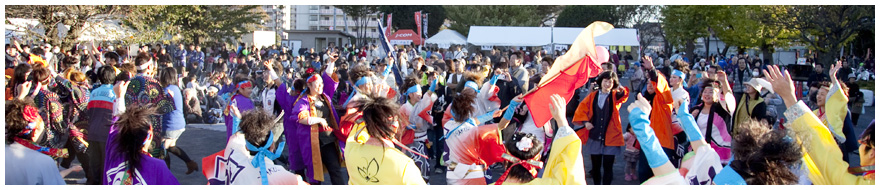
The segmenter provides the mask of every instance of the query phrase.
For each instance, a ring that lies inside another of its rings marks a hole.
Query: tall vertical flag
[[[385,49],[385,51],[382,56],[389,54],[387,53],[392,50],[388,38],[388,31],[390,27],[387,28],[383,26],[381,21],[379,19],[378,24],[380,36],[381,48]],[[390,22],[390,20],[391,16],[389,15],[388,17]]]
[[[423,18],[422,23],[423,24],[422,31],[423,29],[422,33],[424,37],[424,39],[427,39],[428,37],[428,13],[423,13],[422,20]],[[423,40],[422,43],[423,46],[425,44],[425,40]]]
[[[422,37],[422,16],[421,11],[418,11],[414,13],[414,19],[416,26],[417,27],[416,32],[420,38],[425,39],[423,38]],[[423,39],[422,41],[424,41]]]
[[[384,34],[386,38],[390,38],[391,33],[392,15],[393,14],[388,14],[387,17],[387,21],[386,19],[387,24],[384,26],[388,27],[383,31],[385,31]],[[388,49],[389,51],[392,49]]]
[[[568,52],[556,59],[546,75],[543,76],[539,83],[537,88],[527,93],[524,97],[524,101],[528,106],[536,126],[541,127],[552,118],[549,97],[554,94],[558,94],[562,97],[566,99],[566,102],[570,101],[576,89],[584,85],[589,79],[598,75],[601,71],[600,64],[608,60],[607,50],[603,53],[601,49],[605,49],[595,45],[594,37],[604,34],[614,28],[612,25],[606,22],[596,21],[591,24],[580,33],[572,45]]]

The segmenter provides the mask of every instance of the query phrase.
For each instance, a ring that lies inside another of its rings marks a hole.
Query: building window
[[[318,16],[316,15],[310,15],[309,18],[310,21],[318,21]]]
[[[308,29],[312,30],[316,30],[319,28],[316,26],[310,26],[310,28]]]
[[[330,9],[330,6],[323,6],[323,9]]]
[[[315,5],[310,5],[309,8],[311,10],[318,10],[319,8],[319,6]]]
[[[330,19],[330,17],[324,17],[325,22],[326,21],[329,21]]]
[[[375,33],[376,31],[377,33],[377,29],[371,29],[371,32]]]

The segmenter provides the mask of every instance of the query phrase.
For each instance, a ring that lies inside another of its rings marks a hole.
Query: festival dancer
[[[106,148],[106,153],[103,183],[105,185],[179,185],[178,181],[167,167],[164,161],[160,159],[152,157],[147,152],[153,144],[152,142],[155,128],[149,119],[150,115],[155,114],[155,108],[151,105],[143,105],[126,108],[124,112],[116,118],[114,118],[115,122],[108,137],[109,141]],[[114,106],[121,107],[125,107],[124,102],[118,101]]]
[[[580,139],[566,121],[565,112],[565,100],[558,94],[551,97],[551,113],[559,125],[553,137],[553,141],[550,148],[551,152],[545,164],[540,162],[540,154],[543,150],[543,143],[540,143],[534,134],[522,132],[515,133],[504,145],[507,152],[502,155],[508,169],[501,176],[495,184],[497,185],[508,184],[549,185],[586,185],[586,178],[584,170]],[[505,111],[503,121],[512,118],[513,111]],[[521,103],[521,96],[511,100],[511,104]],[[538,171],[542,167],[544,174],[538,179]]]
[[[338,54],[333,54],[326,63],[327,67],[323,73],[311,73],[306,79],[307,87],[295,100],[291,115],[296,123],[296,142],[299,146],[302,160],[306,170],[306,176],[311,184],[317,185],[324,181],[324,167],[330,174],[332,184],[337,185],[344,184],[341,168],[342,158],[338,137],[333,132],[339,129],[338,117],[331,100],[338,84],[338,76],[334,71]]]
[[[794,131],[798,141],[802,142],[801,146],[805,152],[803,158],[805,165],[810,166],[808,176],[815,185],[844,185],[875,184],[873,164],[875,157],[874,135],[873,127],[869,127],[866,131],[870,131],[870,135],[866,133],[861,136],[859,152],[862,167],[854,168],[853,174],[847,171],[849,164],[840,159],[842,154],[829,127],[807,107],[803,102],[797,100],[791,75],[787,71],[781,72],[775,64],[764,71],[767,81],[771,83],[774,89],[784,101],[787,108],[784,114],[786,118],[785,127]]]
[[[186,174],[190,174],[193,172],[198,170],[198,164],[187,155],[185,151],[176,145],[177,141],[186,129],[186,123],[183,111],[183,96],[179,87],[177,71],[172,67],[166,67],[161,73],[159,77],[159,81],[174,101],[175,108],[173,111],[166,113],[163,117],[163,124],[161,128],[164,140],[163,147],[166,151],[175,155],[185,162],[187,169]],[[171,164],[169,155],[164,158],[166,165],[170,168]]]
[[[465,87],[448,108],[444,118],[452,118],[444,123],[444,138],[448,146],[447,175],[447,184],[454,185],[483,185],[487,184],[486,174],[487,166],[502,160],[500,156],[504,149],[500,141],[500,129],[506,127],[507,121],[503,120],[497,125],[479,125],[490,120],[500,114],[500,104],[496,98],[497,89],[494,85],[497,80],[497,75],[489,82],[484,84],[482,88],[477,85],[482,83],[481,77],[474,73],[466,73],[464,79],[466,79]],[[508,110],[515,108],[519,105],[509,105]]]
[[[621,152],[624,144],[622,128],[619,113],[619,109],[622,104],[627,101],[629,94],[629,89],[625,87],[620,86],[616,73],[612,71],[605,71],[598,75],[597,82],[601,85],[599,89],[592,92],[579,104],[572,122],[576,125],[583,125],[585,130],[579,134],[581,141],[588,145],[588,151],[591,155],[593,169],[591,175],[595,185],[608,185],[612,182],[614,157]],[[558,124],[567,122],[557,122]]]
[[[731,119],[730,111],[735,109],[735,100],[730,89],[726,74],[722,71],[717,72],[719,81],[711,79],[706,79],[702,82],[700,103],[690,109],[690,113],[694,116],[701,131],[704,135],[707,141],[719,155],[722,163],[726,165],[730,161],[731,157],[730,149],[732,140],[728,125]]]
[[[155,108],[155,114],[149,116],[151,126],[160,127],[162,124],[164,114],[172,111],[175,107],[174,101],[157,80],[153,78],[156,73],[157,65],[153,62],[152,57],[145,53],[137,54],[134,64],[123,64],[123,70],[128,65],[134,66],[136,74],[127,84],[127,88],[116,95],[119,97],[124,97],[124,105],[131,107],[142,107],[151,106]],[[153,157],[160,159],[165,159],[166,153],[164,146],[164,139],[161,130],[153,130],[150,148],[148,151]],[[119,96],[120,93],[125,93],[125,96]]]
[[[241,124],[242,128],[230,138],[226,148],[224,157],[228,159],[226,163],[226,170],[222,175],[226,175],[226,184],[235,185],[308,185],[297,175],[289,172],[279,165],[275,165],[272,161],[280,156],[285,145],[285,142],[275,143],[279,140],[274,138],[273,130],[274,126],[274,118],[262,109],[254,109],[243,114]],[[236,174],[231,176],[227,174]]]
[[[421,176],[420,170],[412,159],[394,146],[399,146],[405,151],[424,157],[421,153],[414,152],[395,138],[395,134],[402,129],[396,124],[398,107],[391,99],[373,94],[368,94],[367,97],[352,102],[348,105],[365,113],[357,119],[358,123],[352,126],[354,131],[346,140],[345,153],[347,169],[349,176],[349,184],[354,185],[425,185],[426,181]]]
[[[403,94],[408,100],[401,106],[398,112],[400,125],[406,127],[399,130],[403,136],[399,138],[402,143],[414,151],[422,155],[427,155],[427,130],[433,126],[433,118],[430,114],[437,97],[433,92],[436,89],[437,81],[434,75],[428,78],[431,82],[428,91],[422,94],[422,87],[418,82],[418,78],[413,74],[405,79],[405,86],[408,90]],[[414,160],[416,164],[421,170],[423,179],[427,182],[430,178],[430,171],[432,168],[428,159],[412,153],[404,152]]]
[[[240,128],[239,124],[241,120],[241,113],[254,109],[253,101],[250,99],[251,93],[253,89],[253,84],[245,77],[241,76],[237,76],[236,79],[235,94],[231,96],[226,107],[224,110],[224,119],[227,131],[227,140],[233,133],[238,132]]]
[[[53,157],[63,157],[67,153],[66,149],[49,148],[38,145],[37,141],[47,129],[44,120],[40,117],[37,109],[34,105],[33,101],[29,99],[14,99],[6,102],[5,133],[6,131],[5,149],[6,157],[5,180],[6,185],[62,185],[66,184],[61,173],[56,169]],[[62,173],[69,173],[78,167],[72,167]]]
[[[658,139],[654,134],[654,126],[648,127],[653,123],[649,121],[647,113],[651,113],[652,107],[646,98],[639,94],[636,101],[627,108],[630,114],[628,118],[632,126],[637,138],[641,145],[641,149],[646,158],[646,162],[650,167],[654,175],[641,184],[646,185],[684,185],[688,184],[675,168],[666,154],[664,149]]]

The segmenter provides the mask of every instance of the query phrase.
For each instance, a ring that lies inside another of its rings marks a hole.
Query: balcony
[[[322,9],[324,8],[320,9],[320,14],[323,15],[333,15],[335,10],[335,14],[339,15],[343,15],[344,14],[342,10],[340,9],[333,8],[327,9]]]

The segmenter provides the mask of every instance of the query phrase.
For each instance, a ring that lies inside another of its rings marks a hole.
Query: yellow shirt
[[[421,176],[421,172],[412,159],[404,154],[394,147],[383,147],[364,143],[369,138],[364,136],[366,133],[361,124],[356,126],[347,140],[344,155],[348,173],[350,185],[427,185]],[[362,134],[357,138],[364,141],[355,141],[354,134]]]
[[[545,166],[544,173],[542,178],[537,178],[524,185],[587,185],[583,163],[584,163],[581,153],[581,141],[571,128],[567,127],[560,127],[556,135],[556,139],[552,142],[550,155]]]
[[[784,114],[787,120],[786,127],[793,130],[802,144],[804,165],[808,168],[808,176],[815,185],[874,185],[876,181],[851,174],[847,170],[850,165],[842,160],[842,154],[831,132],[816,115],[809,111],[809,108],[802,102],[798,102],[797,104],[788,108]]]

